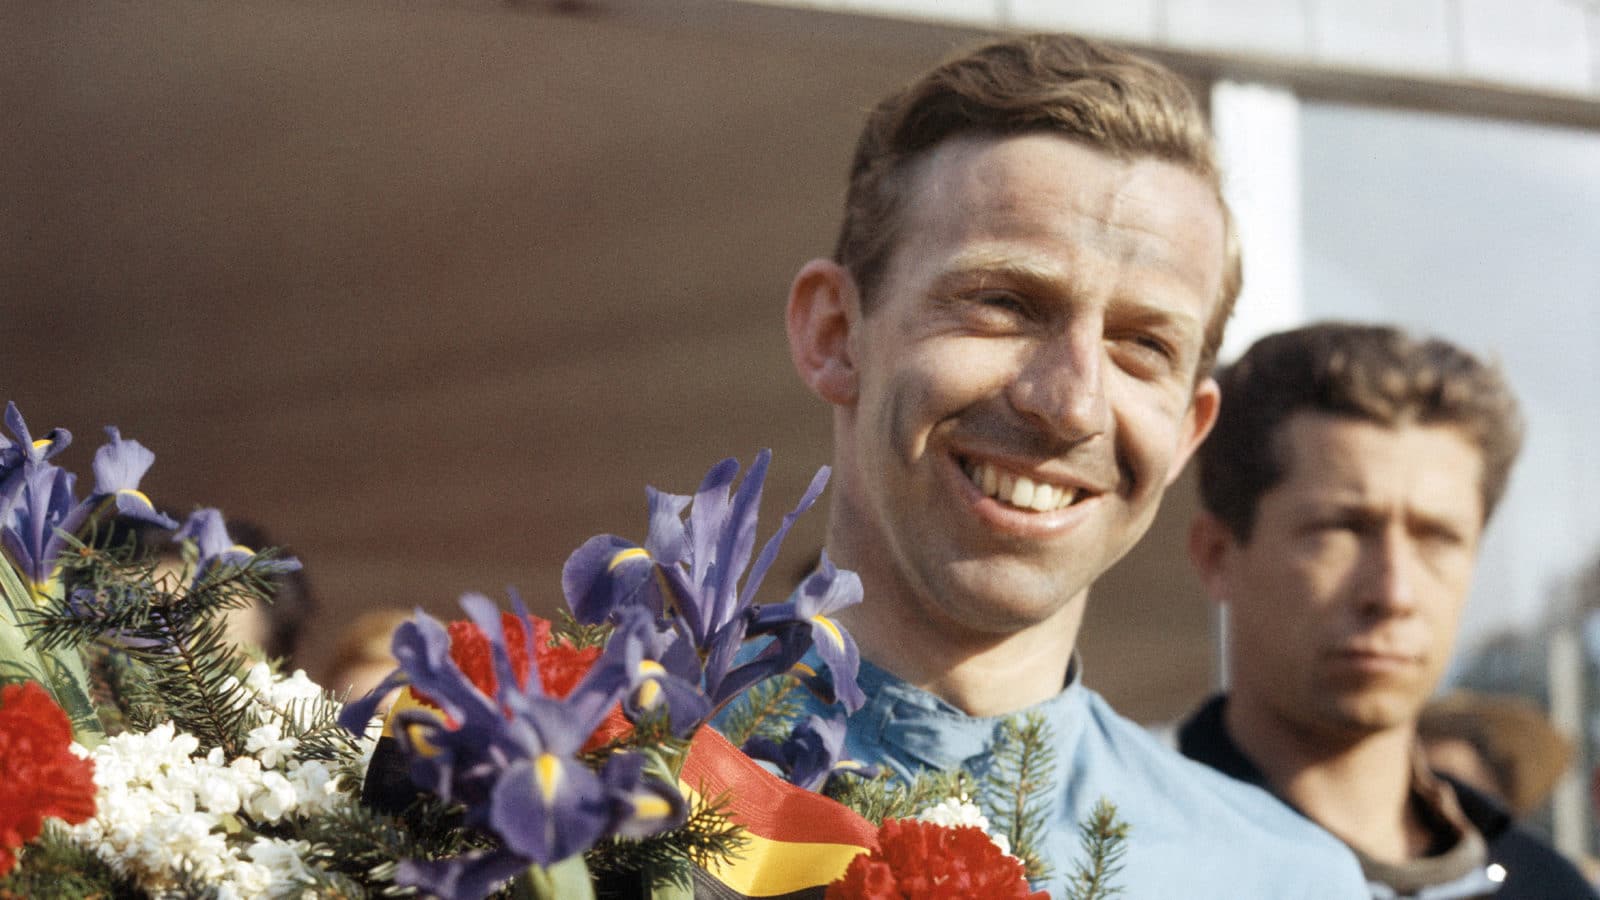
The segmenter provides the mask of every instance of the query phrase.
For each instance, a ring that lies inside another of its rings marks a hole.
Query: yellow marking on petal
[[[415,721],[405,724],[406,735],[410,742],[418,753],[427,759],[439,755],[440,749],[427,740],[426,736],[428,725],[422,722]]]
[[[535,761],[534,766],[537,783],[543,799],[546,805],[553,804],[561,782],[560,760],[553,754],[547,752],[540,755]]]
[[[634,812],[637,817],[647,819],[664,819],[672,814],[672,805],[665,800],[655,795],[645,795],[634,803]]]
[[[42,450],[50,446],[55,442],[48,438],[41,438],[39,439],[35,439],[32,443],[33,448],[37,450]]]
[[[791,673],[802,678],[816,677],[816,670],[812,667],[802,662],[796,662],[791,670]]]
[[[664,570],[658,567],[654,572],[654,577],[658,584],[659,589],[663,598],[664,610],[668,616],[678,615],[681,607],[672,584],[668,579]]]
[[[409,684],[404,686],[391,704],[385,716],[382,735],[388,737],[393,736],[394,727],[399,720],[397,714],[403,711],[415,709],[425,711],[442,720],[439,710],[433,707],[425,705],[415,697]]]
[[[825,616],[821,615],[811,616],[811,621],[815,624],[821,626],[824,631],[835,645],[842,649],[844,646],[844,641],[843,636],[838,626]]]
[[[641,676],[649,678],[654,678],[665,674],[664,666],[656,660],[644,659],[639,664],[637,670]]]
[[[121,489],[116,493],[120,496],[128,496],[134,498],[146,506],[153,509],[153,503],[148,496],[141,491],[134,489]]]
[[[622,565],[634,559],[640,558],[649,559],[648,551],[636,547],[623,550],[612,556],[607,568],[608,572],[613,571]]]
[[[27,587],[35,605],[42,605],[58,593],[56,589],[59,585],[59,578],[61,571],[60,565],[53,567],[44,580],[35,582],[28,578]],[[0,565],[5,564],[4,558],[0,558]]]
[[[659,701],[662,693],[659,683],[652,679],[644,682],[640,687],[638,693],[640,706],[647,709],[653,709]]]
[[[248,547],[240,544],[234,544],[229,548],[229,552],[239,552],[251,556],[255,555],[255,551]]]

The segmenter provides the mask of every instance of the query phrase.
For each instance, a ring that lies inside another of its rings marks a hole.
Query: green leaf
[[[583,856],[579,854],[548,867],[532,866],[513,883],[511,890],[513,896],[521,900],[596,900],[592,880]]]
[[[65,647],[43,650],[31,642],[25,628],[37,606],[33,592],[25,586],[10,564],[0,560],[0,594],[5,601],[0,610],[0,680],[11,682],[34,680],[47,690],[69,718],[75,740],[91,749],[103,742],[105,735],[90,695],[88,673],[81,656],[75,648]]]

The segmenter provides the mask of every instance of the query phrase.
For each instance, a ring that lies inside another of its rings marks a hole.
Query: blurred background
[[[1063,28],[1095,34],[1156,55],[1190,78],[1213,112],[1245,241],[1247,286],[1228,344],[1235,350],[1265,331],[1319,317],[1386,319],[1438,334],[1502,359],[1527,408],[1531,438],[1485,547],[1453,682],[1533,698],[1579,739],[1578,758],[1543,823],[1585,843],[1600,668],[1600,163],[1600,5],[1592,0],[850,0],[774,3],[705,0],[92,2],[13,0],[0,6],[0,396],[17,402],[36,432],[64,425],[78,441],[59,462],[85,473],[103,426],[114,424],[158,453],[146,491],[175,516],[203,504],[255,523],[302,558],[321,608],[295,660],[316,675],[330,664],[341,627],[366,611],[419,606],[450,616],[461,591],[518,589],[536,610],[554,609],[565,555],[595,532],[643,538],[646,484],[687,494],[716,459],[775,449],[764,535],[828,456],[828,415],[790,373],[780,317],[789,279],[802,261],[831,251],[849,153],[866,106],[954,48],[997,30]],[[1194,488],[1182,481],[1149,536],[1096,590],[1082,643],[1088,682],[1135,719],[1177,717],[1214,687],[1213,613],[1181,552]],[[820,545],[821,511],[802,519],[768,585],[773,600]]]

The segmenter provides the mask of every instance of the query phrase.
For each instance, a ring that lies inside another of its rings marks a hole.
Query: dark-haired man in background
[[[1484,527],[1502,495],[1522,437],[1516,401],[1500,372],[1447,342],[1412,338],[1394,328],[1328,323],[1266,337],[1218,375],[1225,404],[1215,429],[1198,455],[1203,508],[1192,527],[1189,551],[1213,599],[1227,605],[1228,692],[1207,702],[1178,732],[1181,752],[1243,781],[1266,788],[1349,844],[1361,860],[1375,898],[1594,898],[1576,868],[1520,827],[1492,799],[1428,770],[1416,739],[1416,720],[1448,664]]]

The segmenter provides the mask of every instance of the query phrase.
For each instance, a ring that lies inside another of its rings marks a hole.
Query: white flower
[[[264,694],[271,689],[274,679],[270,665],[265,662],[257,662],[252,666],[245,679],[245,686],[258,695]]]
[[[1009,839],[1004,835],[992,833],[991,824],[978,806],[963,794],[962,796],[949,798],[916,814],[914,819],[948,827],[972,826],[981,829],[1001,851],[1010,855]]]
[[[230,815],[238,812],[242,803],[242,799],[239,781],[225,769],[220,767],[207,766],[199,775],[196,782],[195,793],[200,806],[209,812],[219,815]]]
[[[271,822],[277,822],[287,813],[295,808],[297,796],[293,785],[279,772],[269,771],[262,775],[259,790],[247,800],[247,809],[252,816]]]
[[[276,885],[273,896],[288,896],[313,879],[310,870],[304,863],[303,856],[311,848],[305,841],[286,841],[258,836],[245,853],[257,867],[267,873],[270,883]]]
[[[296,739],[283,737],[280,725],[276,723],[266,723],[252,730],[247,735],[246,750],[258,758],[265,768],[277,769],[282,761],[292,756],[300,744]]]
[[[199,741],[166,723],[145,733],[127,733],[110,738],[88,754],[95,762],[97,815],[72,829],[74,837],[153,895],[176,888],[180,872],[214,889],[218,898],[261,900],[301,895],[313,878],[302,856],[310,848],[306,844],[262,837],[251,830],[250,822],[281,822],[288,816],[326,810],[355,800],[340,793],[339,780],[327,762],[294,758],[300,742],[283,736],[283,723],[269,721],[248,733],[245,755],[229,761],[219,748],[199,755]],[[277,699],[289,703],[301,697],[311,683],[302,676],[285,681]],[[256,669],[250,673],[248,687],[279,685]]]

